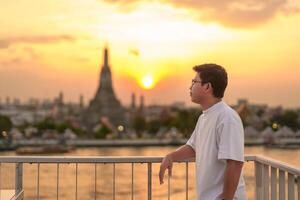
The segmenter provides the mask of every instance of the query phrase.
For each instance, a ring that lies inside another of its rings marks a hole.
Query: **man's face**
[[[190,90],[191,101],[198,104],[201,104],[202,100],[207,96],[207,88],[208,83],[203,83],[199,75],[201,74],[197,73],[196,73],[195,77],[192,80],[191,87],[189,88]]]

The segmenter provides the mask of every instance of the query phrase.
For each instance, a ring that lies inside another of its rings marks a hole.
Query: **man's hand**
[[[165,170],[168,169],[168,172],[169,176],[172,176],[172,169],[173,163],[172,159],[170,155],[166,155],[163,159],[161,164],[160,167],[159,176],[160,184],[163,184],[164,183],[163,179],[164,179]]]
[[[165,183],[163,181],[166,168],[167,170],[168,168],[169,176],[172,176],[172,169],[173,161],[176,161],[186,159],[188,158],[195,157],[195,152],[191,146],[185,144],[185,145],[182,146],[175,151],[171,153],[170,153],[163,158],[160,168],[159,175],[160,184],[161,184]]]

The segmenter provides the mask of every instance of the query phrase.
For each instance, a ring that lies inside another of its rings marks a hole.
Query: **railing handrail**
[[[164,157],[161,156],[0,156],[0,163],[160,163]],[[271,166],[295,175],[300,176],[300,168],[291,165],[271,158],[260,155],[245,155],[245,161],[254,161]],[[195,158],[189,158],[191,159],[180,160],[175,162],[195,162]]]
[[[160,163],[164,157],[160,156],[0,156],[0,163]],[[186,159],[175,162],[193,162],[196,160],[193,158],[189,159]]]
[[[284,162],[280,161],[277,160],[272,158],[261,155],[250,155],[252,156],[247,156],[247,161],[254,161],[258,162],[262,164],[268,165],[272,167],[276,168],[280,170],[285,171],[291,174],[295,175],[300,176],[300,168]]]

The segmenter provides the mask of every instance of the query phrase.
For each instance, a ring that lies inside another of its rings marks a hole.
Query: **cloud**
[[[1,60],[0,63],[0,70],[2,66],[3,67],[7,67],[10,66],[14,65],[12,66],[19,65],[21,62],[22,64],[22,59],[20,58],[14,58],[6,60]]]
[[[30,47],[25,47],[23,48],[22,48],[17,51],[14,49],[13,48],[8,50],[8,54],[4,56],[1,56],[0,54],[0,69],[4,67],[10,67],[8,68],[15,67],[19,67],[28,64],[28,62],[33,63],[30,61],[34,61],[35,62],[40,59],[41,55],[42,55],[41,52],[38,52],[34,49]],[[22,56],[18,56],[18,53],[22,52],[21,53]]]
[[[199,19],[203,21],[217,21],[222,24],[226,26],[235,27],[251,27],[259,25],[266,22],[271,19],[284,9],[287,4],[286,0],[267,0],[263,1],[257,0],[245,0],[241,1],[235,0],[227,0],[219,1],[215,0],[209,1],[200,0],[196,1],[186,1],[170,0],[171,3],[176,6],[188,8],[194,11],[199,11],[201,15],[198,15]]]
[[[155,1],[158,2],[171,5],[177,8],[189,10],[196,18],[198,20],[202,22],[216,22],[224,25],[225,26],[239,28],[246,28],[258,26],[270,20],[278,14],[280,13],[287,14],[292,14],[299,13],[299,9],[296,5],[292,5],[286,0],[242,0],[244,1],[236,0],[189,0],[185,1],[181,0],[159,0]],[[148,1],[139,0],[104,0],[107,2],[118,6],[123,7],[131,5],[136,7],[139,3]]]
[[[126,13],[129,12],[134,11],[134,9],[138,7],[141,2],[142,4],[143,0],[103,0],[106,2],[112,4],[117,5],[120,10],[121,11]]]
[[[57,36],[32,36],[14,37],[10,38],[0,39],[0,49],[3,48],[7,48],[12,45],[21,43],[38,44],[43,44],[54,43],[59,42],[66,41],[70,42],[75,40],[75,38],[69,35],[59,35]]]
[[[40,57],[40,53],[37,53],[36,50],[35,50],[32,48],[28,47],[24,47],[23,50],[26,51],[24,52],[28,54],[31,59],[36,59]]]

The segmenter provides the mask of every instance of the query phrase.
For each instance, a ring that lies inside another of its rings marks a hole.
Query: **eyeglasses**
[[[196,83],[203,83],[203,82],[198,80],[192,79],[192,85],[194,85]]]
[[[210,82],[203,82],[199,80],[192,79],[192,83],[191,87],[196,83],[201,83],[201,85],[208,83]]]
[[[199,80],[192,79],[192,84],[198,83],[202,83],[202,81],[197,81]]]

